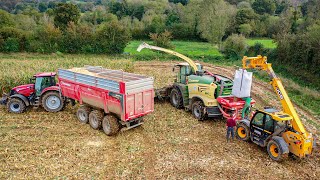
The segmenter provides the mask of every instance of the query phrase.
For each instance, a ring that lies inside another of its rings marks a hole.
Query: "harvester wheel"
[[[106,135],[110,136],[115,135],[119,132],[120,128],[120,126],[118,120],[115,116],[112,115],[108,115],[104,117],[102,123],[103,131],[104,131]]]
[[[194,101],[192,105],[192,113],[194,117],[200,121],[203,121],[205,119],[206,115],[204,111],[204,105],[202,101]]]
[[[17,98],[11,98],[7,104],[8,111],[12,113],[21,113],[26,109],[26,105],[25,104],[21,99]]]
[[[58,92],[53,91],[45,93],[41,99],[42,99],[42,105],[46,111],[51,112],[57,112],[63,109],[65,104],[64,100],[62,98],[59,94]]]
[[[99,110],[93,110],[89,115],[89,122],[90,126],[94,129],[100,129],[101,127],[103,116],[103,112],[102,112]]]
[[[79,121],[84,124],[88,123],[89,119],[89,114],[91,110],[90,107],[86,106],[80,106],[77,111],[76,115]]]
[[[284,157],[283,153],[280,147],[280,145],[277,141],[271,140],[268,142],[267,149],[268,153],[271,158],[272,159],[279,162],[280,161],[282,161]]]
[[[237,126],[236,131],[236,137],[241,140],[246,141],[247,141],[251,138],[250,137],[249,127],[243,123],[239,123]]]
[[[171,91],[170,96],[170,101],[172,105],[173,106],[178,109],[182,108],[183,106],[183,100],[182,95],[179,90],[178,90],[175,88],[174,87]]]

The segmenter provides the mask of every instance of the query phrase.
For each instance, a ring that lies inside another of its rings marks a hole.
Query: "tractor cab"
[[[290,115],[272,108],[267,108],[269,109],[264,109],[264,111],[259,111],[258,109],[254,115],[251,120],[250,127],[251,140],[257,144],[263,147],[267,145],[270,135],[274,136],[278,135],[287,129],[290,125],[290,120],[292,120],[292,118]],[[241,131],[241,129],[237,129],[239,130]]]
[[[176,82],[179,83],[186,84],[187,82],[187,76],[194,74],[196,73],[194,72],[193,71],[191,67],[188,63],[180,63],[175,65],[174,64],[173,71],[173,72],[177,71],[178,72],[176,76]],[[198,68],[199,71],[202,71],[203,67],[201,64],[197,63],[195,63]]]
[[[52,72],[48,73],[39,73],[35,75],[34,75],[32,79],[30,79],[30,83],[34,84],[35,95],[38,96],[40,96],[42,91],[46,88],[49,87],[54,86],[56,85],[56,81],[55,79],[56,73]]]

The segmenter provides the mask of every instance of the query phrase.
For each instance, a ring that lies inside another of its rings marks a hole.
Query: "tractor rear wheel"
[[[12,98],[8,101],[7,105],[8,111],[12,113],[21,113],[26,109],[26,105],[25,104],[21,99],[17,98]]]
[[[90,126],[94,129],[100,129],[101,127],[103,116],[103,112],[102,112],[99,110],[93,110],[89,115],[89,122]]]
[[[236,131],[236,137],[241,140],[246,141],[247,141],[251,138],[250,137],[249,127],[243,123],[239,123],[237,126]]]
[[[115,116],[111,115],[108,115],[104,117],[102,123],[103,131],[104,131],[106,135],[110,136],[115,135],[119,132],[120,128],[120,125],[117,118]]]
[[[204,111],[204,105],[202,101],[194,101],[192,104],[192,108],[191,108],[193,116],[200,121],[203,121],[206,117],[206,115]]]
[[[42,105],[46,111],[51,112],[57,112],[63,109],[63,108],[65,104],[63,103],[65,103],[59,93],[55,91],[51,91],[44,94],[42,98]]]
[[[173,106],[178,109],[182,108],[183,106],[183,100],[181,92],[178,89],[174,88],[171,90],[170,97],[170,101],[172,105]]]
[[[280,161],[282,161],[284,157],[283,153],[280,147],[280,145],[277,141],[271,140],[268,142],[267,149],[268,153],[271,158],[272,159],[279,162]]]
[[[89,114],[91,110],[90,107],[86,106],[80,106],[77,111],[76,115],[79,121],[84,124],[88,123],[89,119]]]

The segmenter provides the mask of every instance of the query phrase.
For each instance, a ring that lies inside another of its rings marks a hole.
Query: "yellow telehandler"
[[[266,71],[270,77],[271,82],[270,82],[280,101],[284,111],[279,111],[272,108],[266,108],[262,110],[257,110],[250,120],[246,119],[240,120],[237,125],[236,135],[240,139],[246,141],[250,140],[255,143],[263,147],[266,147],[269,155],[274,161],[280,161],[289,154],[302,158],[311,155],[313,147],[315,143],[311,133],[307,132],[304,127],[282,84],[281,80],[275,74],[270,63],[267,63],[267,57],[258,56],[256,57],[243,57],[242,63],[243,69],[256,69]]]

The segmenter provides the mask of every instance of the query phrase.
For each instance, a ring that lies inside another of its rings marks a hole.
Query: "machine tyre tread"
[[[177,88],[173,88],[170,93],[170,102],[172,105],[173,106],[178,109],[181,109],[183,106],[183,100],[181,92]],[[176,100],[172,99],[175,97],[173,96],[176,96]]]
[[[43,108],[48,112],[58,112],[62,110],[65,106],[65,103],[63,99],[60,95],[59,92],[54,91],[51,91],[47,92],[42,96],[41,101]],[[52,96],[52,95],[56,96],[60,101],[60,105],[59,107],[55,109],[51,109],[51,108],[47,106],[46,101],[48,97]]]
[[[98,130],[96,129],[100,129],[102,126],[103,115],[104,115],[102,111],[98,110],[93,110],[89,115],[89,123],[92,128]]]
[[[267,150],[270,157],[272,159],[276,161],[281,162],[284,158],[285,157],[282,151],[282,150],[280,143],[279,143],[275,140],[270,140],[267,145]],[[275,147],[275,149],[272,148]],[[274,155],[277,154],[277,156]],[[274,152],[275,151],[277,152]]]
[[[89,116],[91,109],[90,107],[83,105],[84,106],[80,106],[77,111],[76,115],[78,119],[81,123],[85,124],[89,122]],[[80,116],[81,116],[83,115],[85,116],[81,118],[84,118],[82,121]]]
[[[241,140],[244,141],[249,141],[250,139],[250,132],[249,128],[246,124],[242,123],[238,123],[240,124],[237,124],[236,129],[236,137]],[[242,134],[239,134],[240,133]]]
[[[17,113],[18,114],[22,113],[26,110],[26,106],[25,104],[21,99],[17,98],[12,98],[8,101],[7,106],[7,108],[9,112],[13,113]],[[19,105],[20,109],[17,111],[13,111],[11,108],[11,104],[13,103],[17,103]]]
[[[120,125],[118,121],[117,117],[116,117],[112,115],[106,115],[103,119],[102,124],[103,130],[106,135],[110,136],[115,135],[119,132],[120,128]]]
[[[203,108],[204,108],[204,105],[202,101],[198,100],[196,102],[195,100],[192,104],[192,106],[191,110],[194,117],[200,121],[202,121],[206,119],[206,115]],[[199,112],[196,113],[195,110],[195,108],[199,108]]]

